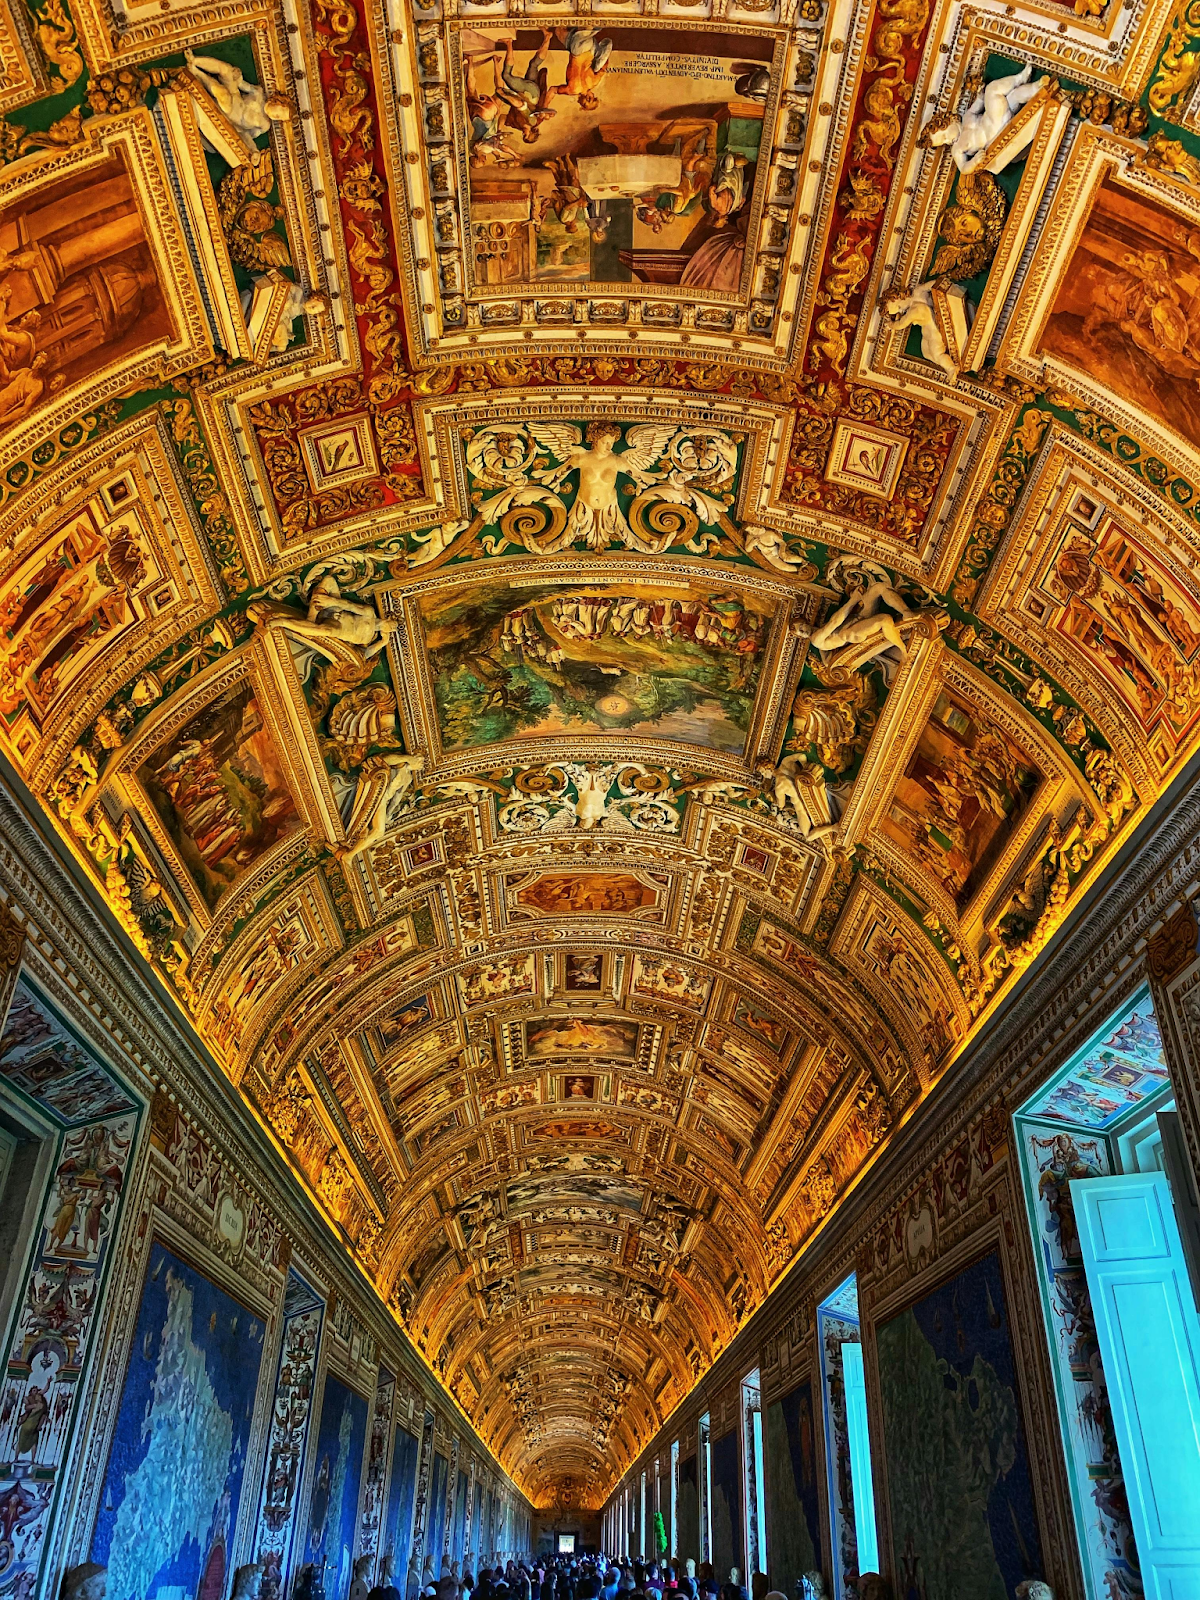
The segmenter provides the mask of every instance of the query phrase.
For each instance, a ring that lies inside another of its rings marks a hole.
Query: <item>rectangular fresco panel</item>
[[[599,953],[580,952],[568,954],[565,958],[565,989],[569,992],[599,993],[603,984],[603,956]]]
[[[316,1441],[316,1466],[309,1505],[308,1525],[300,1564],[323,1564],[326,1593],[332,1596],[346,1596],[351,1581],[368,1409],[367,1400],[327,1373]]]
[[[619,587],[540,584],[518,587],[499,584],[466,586],[421,596],[419,605],[433,677],[442,744],[447,750],[472,748],[516,736],[553,738],[569,732],[625,732],[740,753],[745,747],[771,614],[765,603],[736,592],[677,586],[623,584]]]
[[[767,1043],[773,1052],[777,1053],[781,1052],[788,1039],[788,1032],[784,1026],[753,1007],[744,997],[738,997],[732,1019],[734,1023],[751,1032]]]
[[[75,1125],[134,1109],[134,1100],[110,1071],[90,1054],[22,977],[15,986],[0,1045],[0,1074],[38,1103],[60,1123]]]
[[[202,709],[140,767],[138,776],[210,910],[214,909],[228,887],[275,845],[300,826],[300,819],[281,765],[279,755],[251,683],[241,681]]]
[[[812,1382],[806,1382],[765,1407],[764,1430],[768,1558],[772,1586],[786,1595],[795,1594],[801,1574],[821,1569],[818,1464]]]
[[[711,1442],[711,1499],[712,1563],[718,1573],[728,1573],[731,1566],[744,1567],[743,1510],[742,1479],[738,1433],[736,1429]]]
[[[467,1474],[460,1469],[457,1475],[451,1548],[451,1558],[461,1562],[465,1548],[469,1482]]]
[[[657,23],[651,29],[638,26],[523,28],[500,24],[463,29],[459,34],[472,229],[504,245],[474,256],[477,285],[640,282],[733,293],[742,285],[765,108],[771,84],[772,40],[743,33],[731,35]]]
[[[1098,673],[1118,694],[1130,715],[1152,739],[1157,758],[1164,766],[1200,717],[1193,688],[1200,658],[1200,609],[1190,591],[1141,539],[1126,531],[1112,516],[1102,514],[1094,529],[1082,521],[1067,519],[1058,534],[1036,584],[1024,598],[1023,609],[1070,644],[1071,649],[1084,657],[1086,670]],[[1075,502],[1076,513],[1095,522],[1099,509],[1096,502],[1080,495]]]
[[[629,1021],[575,1016],[557,1016],[525,1024],[525,1052],[528,1058],[533,1059],[564,1055],[601,1055],[631,1058],[636,1054],[639,1028],[637,1024]]]
[[[1040,342],[1041,351],[1061,358],[1111,390],[1119,399],[1176,429],[1192,446],[1200,445],[1200,280],[1196,268],[1200,236],[1173,211],[1109,179],[1100,185],[1076,247],[1066,267]]]
[[[6,204],[0,212],[0,293],[4,308],[0,345],[3,355],[3,379],[0,383],[0,434],[61,389],[173,336],[172,321],[158,280],[128,167],[118,153],[96,163],[90,162],[59,181],[40,185]]]
[[[875,1330],[892,1528],[894,1570],[926,1600],[1011,1600],[1019,1582],[1045,1575],[999,1255],[992,1252]]]
[[[158,1241],[152,1244],[89,1558],[107,1566],[111,1600],[174,1600],[181,1593],[203,1600],[221,1600],[229,1587],[232,1546],[244,1484],[243,1477],[263,1351],[263,1321]]]
[[[24,1284],[6,1355],[4,1394],[0,1425],[0,1600],[27,1600],[36,1590],[62,1470],[68,1454],[118,1219],[137,1128],[137,1115],[125,1114],[61,1133],[37,1233],[31,1269]]]
[[[882,823],[884,833],[930,868],[961,909],[979,886],[1027,806],[1041,775],[1031,759],[969,702],[944,691],[939,695]]]
[[[520,883],[515,895],[516,905],[528,913],[559,917],[570,915],[594,915],[612,912],[635,914],[658,905],[663,891],[631,873],[588,871],[540,874]]]
[[[1092,1044],[1061,1080],[1057,1081],[1042,1103],[1029,1106],[1028,1115],[1096,1130],[1107,1130],[1148,1097],[1163,1091],[1169,1083],[1169,1073],[1160,1033],[1151,1002],[1148,998],[1115,1026],[1109,1035]]]
[[[432,1559],[435,1577],[438,1573],[445,1532],[446,1510],[446,1498],[449,1464],[447,1458],[436,1452],[433,1458],[429,1504],[429,1519],[426,1543],[426,1556]]]
[[[49,528],[0,579],[0,711],[20,756],[27,756],[35,749],[38,734],[79,688],[82,676],[123,639],[148,626],[157,614],[168,610],[178,597],[173,575],[160,564],[152,535],[143,523],[144,510],[132,499],[113,510],[113,494],[129,486],[123,477]]]

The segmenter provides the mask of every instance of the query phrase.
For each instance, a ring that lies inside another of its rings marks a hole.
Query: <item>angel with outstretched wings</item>
[[[612,419],[596,419],[584,431],[574,424],[531,421],[504,433],[490,428],[467,448],[467,464],[477,482],[501,491],[478,504],[482,520],[492,523],[513,507],[552,501],[561,506],[560,493],[574,474],[578,474],[576,495],[562,530],[550,543],[538,545],[539,553],[551,554],[580,542],[598,552],[614,543],[649,553],[660,553],[661,542],[648,541],[629,524],[620,504],[618,481],[623,477],[632,481],[640,492],[653,490],[656,499],[690,505],[704,523],[715,522],[723,504],[698,486],[736,465],[736,447],[724,436],[682,434],[676,424],[644,423],[625,429]],[[548,451],[557,464],[539,463],[533,449]],[[626,449],[616,453],[623,436]]]
[[[534,472],[535,479],[557,490],[573,472],[579,472],[578,487],[566,528],[569,543],[584,542],[589,549],[598,550],[615,541],[632,548],[637,542],[620,507],[617,486],[618,476],[628,476],[642,489],[657,481],[651,471],[678,428],[669,424],[648,424],[628,430],[626,451],[618,455],[613,452],[622,435],[622,427],[612,420],[598,420],[588,425],[585,440],[581,440],[579,429],[570,425],[545,426],[535,423],[528,424],[531,435],[560,458],[560,465]]]

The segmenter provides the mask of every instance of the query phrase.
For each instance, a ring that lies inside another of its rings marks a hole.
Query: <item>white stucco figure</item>
[[[749,523],[744,529],[746,554],[758,554],[775,570],[791,574],[810,564],[804,553],[795,554],[789,550],[782,534],[777,530]]]
[[[803,837],[815,843],[831,834],[835,828],[823,769],[800,754],[792,754],[775,764],[764,760],[757,763],[755,770],[764,791],[778,812],[785,816],[790,809]]]
[[[425,768],[424,755],[410,755],[399,752],[390,752],[367,759],[360,770],[350,817],[346,825],[346,840],[336,853],[340,860],[350,859],[363,850],[381,842],[387,831],[389,811],[393,804],[403,799],[412,788],[416,775]]]
[[[986,83],[960,118],[945,112],[935,113],[922,131],[919,142],[925,147],[950,146],[951,154],[960,172],[968,174],[985,163],[988,148],[1009,124],[1020,107],[1035,96],[1050,81],[1044,76],[1033,82],[1031,64],[1018,73]],[[1010,159],[1014,159],[1019,152],[1014,150]]]
[[[944,337],[938,326],[933,303],[934,280],[927,280],[906,293],[897,292],[887,295],[882,302],[882,308],[894,329],[900,330],[915,326],[921,329],[921,349],[924,359],[940,367],[952,381],[957,379],[959,368],[949,351]]]
[[[892,649],[897,650],[902,662],[907,660],[907,652],[897,619],[906,620],[915,614],[891,584],[884,579],[879,579],[851,595],[811,636],[811,643],[826,659],[848,649],[855,659],[855,666],[859,667]]]
[[[292,115],[292,106],[283,96],[276,94],[267,95],[262,86],[248,82],[239,68],[231,63],[209,56],[200,56],[187,49],[185,56],[189,72],[206,91],[227,119],[239,133],[250,152],[257,153],[257,138],[268,131],[273,123],[288,121]]]

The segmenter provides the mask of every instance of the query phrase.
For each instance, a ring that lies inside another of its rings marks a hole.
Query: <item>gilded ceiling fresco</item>
[[[967,1045],[1200,744],[1200,7],[1097,0],[347,0],[0,0],[0,746],[141,953],[477,1430],[536,1504],[570,1491],[596,1506],[924,1096],[939,1094]]]

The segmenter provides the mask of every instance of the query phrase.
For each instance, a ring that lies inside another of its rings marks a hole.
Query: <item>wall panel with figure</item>
[[[425,1544],[425,1555],[432,1567],[435,1577],[439,1574],[446,1526],[446,1497],[449,1468],[448,1458],[439,1452],[435,1452],[432,1465],[428,1526]]]
[[[398,1426],[395,1431],[389,1493],[381,1547],[384,1563],[390,1559],[393,1579],[399,1586],[403,1580],[407,1564],[416,1489],[419,1441],[408,1429]]]
[[[307,1529],[302,1561],[323,1569],[326,1592],[331,1600],[346,1600],[354,1555],[368,1408],[367,1400],[334,1376],[327,1373],[315,1446],[315,1467],[311,1481]]]

